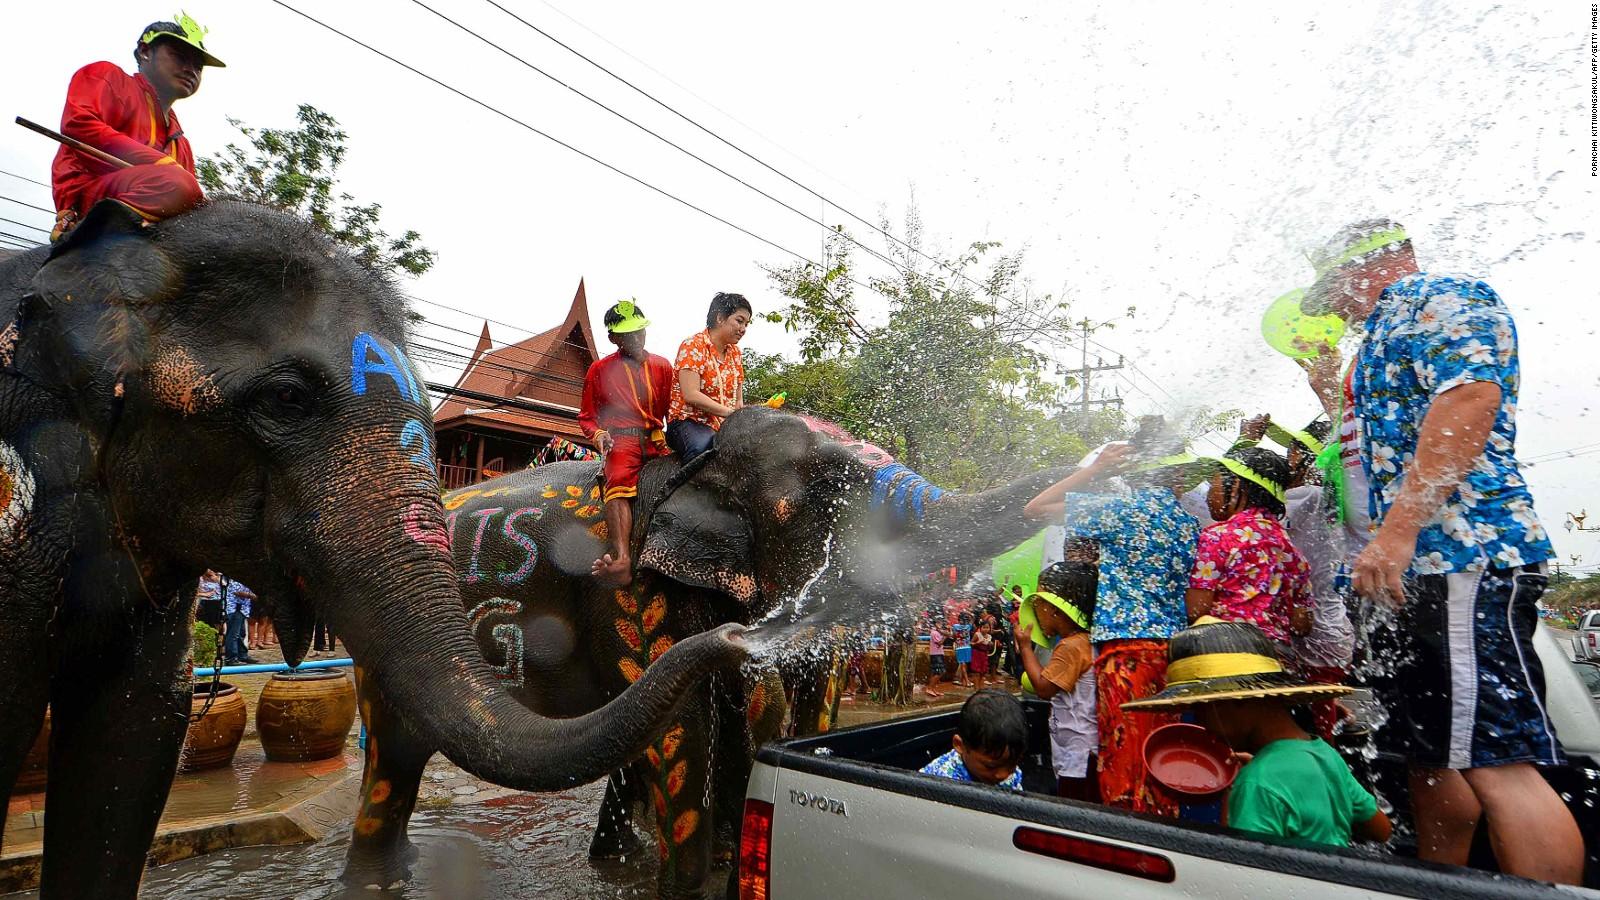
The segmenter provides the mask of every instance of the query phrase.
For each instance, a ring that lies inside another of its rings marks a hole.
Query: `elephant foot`
[[[616,861],[644,852],[644,844],[630,824],[625,822],[614,825],[603,825],[597,828],[591,843],[588,854],[591,861]]]
[[[412,878],[411,866],[419,856],[418,849],[407,839],[383,850],[371,849],[360,851],[353,847],[346,861],[346,866],[339,878],[348,888],[384,891],[398,890],[406,886]]]

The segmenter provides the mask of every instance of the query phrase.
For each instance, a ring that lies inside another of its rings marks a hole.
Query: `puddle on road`
[[[655,897],[655,848],[642,829],[642,852],[625,861],[596,865],[588,861],[587,850],[604,785],[600,783],[548,795],[519,794],[481,803],[418,810],[411,820],[410,838],[419,851],[411,883],[390,893],[347,887],[337,881],[349,843],[350,823],[341,824],[315,844],[246,848],[224,851],[150,869],[144,879],[140,895],[145,900],[320,900],[331,897],[475,900],[495,898],[646,898]],[[31,899],[38,894],[31,892],[12,896]]]

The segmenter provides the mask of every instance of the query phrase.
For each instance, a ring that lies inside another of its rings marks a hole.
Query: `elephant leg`
[[[9,796],[27,756],[42,726],[48,700],[48,681],[42,652],[37,654],[14,652],[6,655],[0,662],[0,683],[12,686],[0,698],[0,796]],[[4,833],[7,807],[0,805],[0,836]]]
[[[657,887],[661,898],[699,898],[707,895],[714,827],[708,789],[712,759],[710,692],[703,686],[685,706],[681,719],[645,751],[649,777],[646,789],[652,806],[659,861]]]
[[[640,772],[633,768],[624,768],[613,772],[608,780],[594,836],[589,849],[589,859],[594,860],[611,860],[624,858],[640,851],[640,842],[633,826],[633,806],[643,785]]]
[[[390,887],[409,880],[416,851],[407,838],[407,826],[417,799],[423,772],[434,751],[374,704],[363,688],[360,667],[356,668],[360,708],[367,735],[361,791],[361,805],[354,826],[342,879],[347,885]]]
[[[52,726],[41,886],[41,898],[135,898],[150,846],[174,778],[190,712],[191,684],[179,675],[188,662],[190,609],[176,602],[167,611],[148,606],[134,614],[133,626],[117,635],[117,644],[100,644],[101,654],[59,676],[51,691]],[[67,622],[65,628],[91,628],[91,624]]]

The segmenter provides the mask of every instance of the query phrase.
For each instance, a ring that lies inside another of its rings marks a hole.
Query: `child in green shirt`
[[[1226,803],[1227,824],[1237,829],[1281,838],[1304,845],[1350,846],[1352,839],[1383,842],[1390,838],[1391,824],[1371,793],[1361,786],[1337,752],[1321,739],[1304,731],[1289,714],[1289,706],[1322,696],[1349,693],[1345,686],[1303,683],[1284,671],[1269,640],[1253,624],[1201,618],[1190,628],[1172,637],[1167,688],[1152,697],[1123,705],[1123,710],[1193,708],[1200,723],[1236,751],[1253,755],[1232,784]]]

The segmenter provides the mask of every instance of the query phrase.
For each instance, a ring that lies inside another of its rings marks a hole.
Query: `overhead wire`
[[[51,188],[50,184],[38,181],[32,178],[2,169],[0,169],[0,173],[47,189]]]
[[[679,152],[825,230],[832,231],[826,222],[766,191],[590,95],[429,5],[423,0],[410,0],[416,5],[524,66],[548,79]],[[898,270],[901,266],[895,261],[843,231],[837,231],[842,237],[884,263]],[[540,29],[491,0],[486,0],[492,5],[531,28]]]
[[[4,199],[16,204],[49,214],[53,217],[56,214],[54,210],[4,195],[0,195],[0,199]]]
[[[28,223],[2,216],[0,216],[0,222],[5,222],[14,225],[38,231],[46,235],[50,234],[50,229],[43,228]]]

